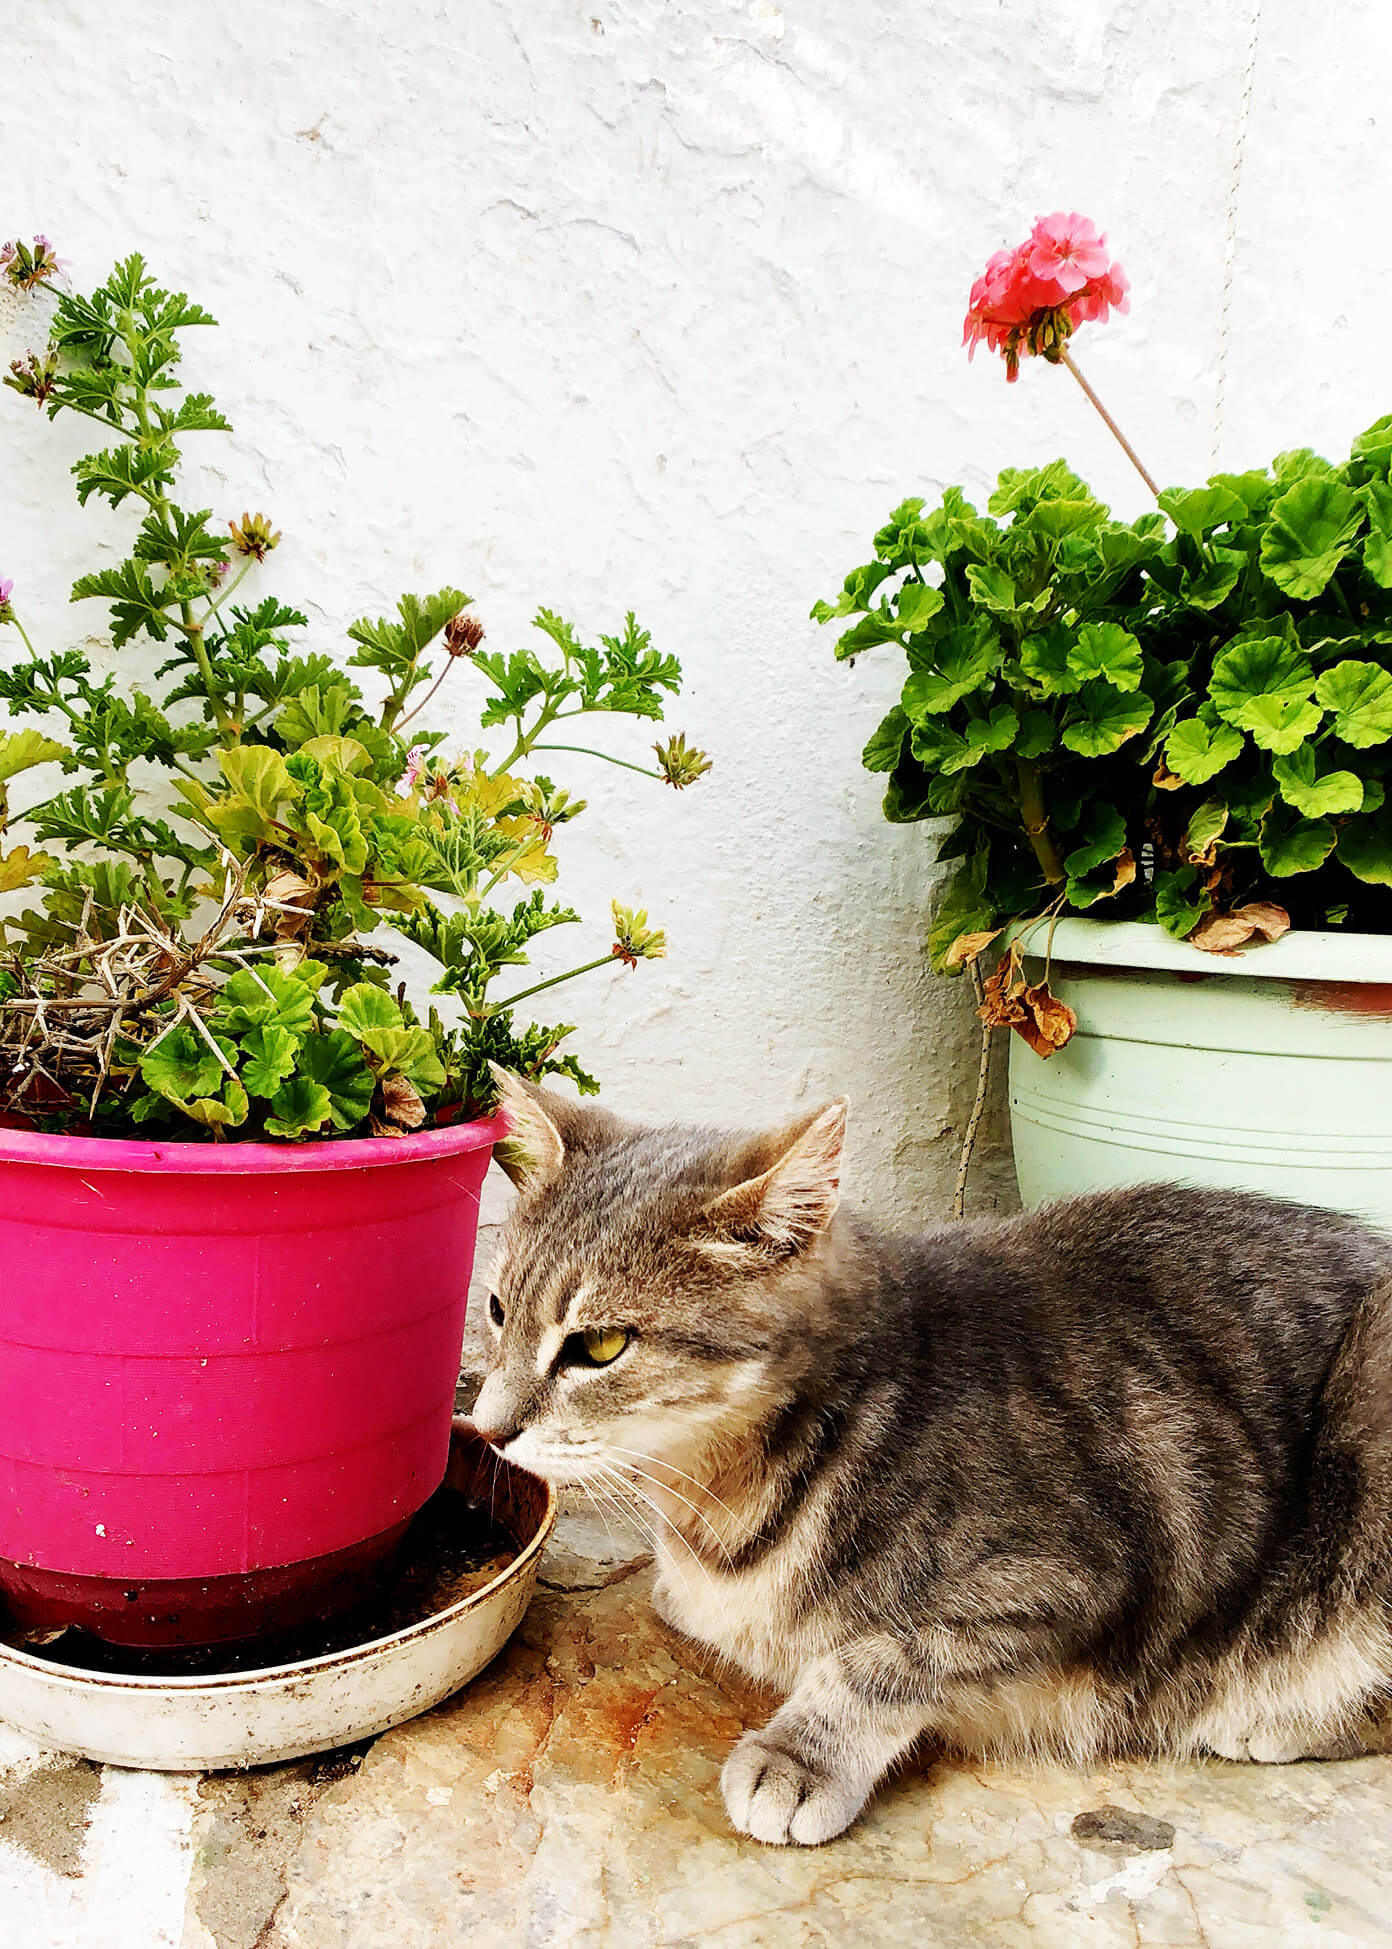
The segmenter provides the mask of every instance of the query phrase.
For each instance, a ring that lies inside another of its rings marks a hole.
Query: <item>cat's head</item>
[[[689,1473],[712,1451],[778,1409],[798,1382],[827,1301],[820,1272],[838,1199],[847,1105],[840,1100],[769,1135],[733,1138],[699,1128],[634,1126],[499,1074],[512,1132],[499,1159],[520,1190],[503,1237],[488,1300],[495,1359],[474,1408],[475,1423],[501,1453],[556,1483],[603,1484],[606,1468],[644,1466],[644,1456]]]

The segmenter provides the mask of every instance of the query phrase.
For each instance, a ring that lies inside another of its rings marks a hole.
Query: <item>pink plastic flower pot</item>
[[[0,1130],[0,1595],[24,1626],[79,1623],[105,1639],[130,1644],[212,1643],[287,1628],[351,1604],[444,1475],[482,1182],[500,1119],[405,1136],[296,1145],[141,1143]]]

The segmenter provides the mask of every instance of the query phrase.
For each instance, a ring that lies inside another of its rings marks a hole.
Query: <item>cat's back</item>
[[[938,1228],[911,1242],[902,1265],[903,1297],[914,1320],[943,1350],[947,1343],[997,1356],[1007,1369],[1016,1357],[1102,1375],[1118,1356],[1131,1355],[1172,1366],[1279,1370],[1300,1391],[1322,1378],[1362,1296],[1392,1271],[1392,1239],[1348,1216],[1251,1194],[1154,1183],[1085,1195],[1005,1219]]]

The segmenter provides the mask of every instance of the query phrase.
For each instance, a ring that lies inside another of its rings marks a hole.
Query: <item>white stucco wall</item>
[[[855,1186],[882,1210],[942,1211],[976,1059],[964,988],[926,977],[919,952],[934,877],[928,828],[889,829],[857,753],[900,681],[892,658],[840,670],[807,608],[834,588],[896,500],[1064,451],[1128,515],[1144,494],[1064,373],[1030,368],[1017,388],[957,349],[967,286],[986,256],[1046,208],[1081,207],[1102,222],[1135,284],[1133,315],[1078,339],[1078,356],[1162,479],[1197,476],[1209,467],[1239,111],[1252,81],[1228,320],[1222,457],[1239,464],[1306,440],[1336,448],[1390,404],[1381,359],[1391,269],[1381,243],[1391,16],[1380,0],[1265,0],[1253,53],[1254,0],[945,0],[913,6],[870,0],[390,0],[250,0],[233,7],[51,0],[8,19],[0,138],[0,233],[49,232],[84,282],[131,247],[214,310],[224,329],[194,341],[192,368],[236,422],[235,442],[209,442],[208,494],[225,514],[263,505],[286,533],[265,584],[309,609],[315,646],[334,647],[342,621],[450,580],[473,594],[495,645],[519,642],[539,601],[596,630],[631,606],[688,670],[689,692],[672,717],[715,755],[714,776],[683,798],[584,759],[555,762],[593,811],[561,837],[565,888],[603,947],[610,893],[646,904],[669,931],[672,958],[634,973],[592,976],[563,1000],[616,1106],[755,1119],[842,1089],[856,1101]],[[83,626],[62,600],[105,527],[72,503],[63,468],[86,445],[76,420],[44,433],[7,393],[0,430],[0,562],[49,645]],[[25,313],[8,299],[0,316],[7,358],[25,342]],[[462,742],[476,693],[465,669],[451,695]],[[641,726],[615,747],[641,756]]]

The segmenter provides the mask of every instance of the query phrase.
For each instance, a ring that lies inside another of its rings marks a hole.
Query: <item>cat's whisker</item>
[[[632,1474],[638,1475],[672,1497],[693,1513],[706,1527],[729,1567],[733,1569],[733,1560],[724,1540],[709,1518],[688,1499],[656,1477],[638,1468],[632,1462],[622,1465]],[[681,1534],[674,1523],[670,1525],[677,1534]]]
[[[632,1457],[639,1461],[648,1462],[690,1484],[713,1501],[738,1525],[740,1519],[732,1509],[707,1484],[688,1472],[677,1468],[672,1463],[643,1451],[636,1451],[610,1441],[607,1445],[613,1452]]]
[[[628,1494],[637,1499],[657,1520],[660,1537],[669,1537],[679,1543],[691,1561],[699,1570],[709,1590],[714,1594],[714,1584],[708,1567],[682,1532],[677,1528],[648,1494],[628,1476],[620,1474],[617,1479],[622,1481]],[[683,1584],[690,1595],[690,1586],[683,1575]],[[654,1538],[654,1547],[660,1549],[660,1543]],[[672,1567],[677,1568],[676,1559],[672,1557]]]

